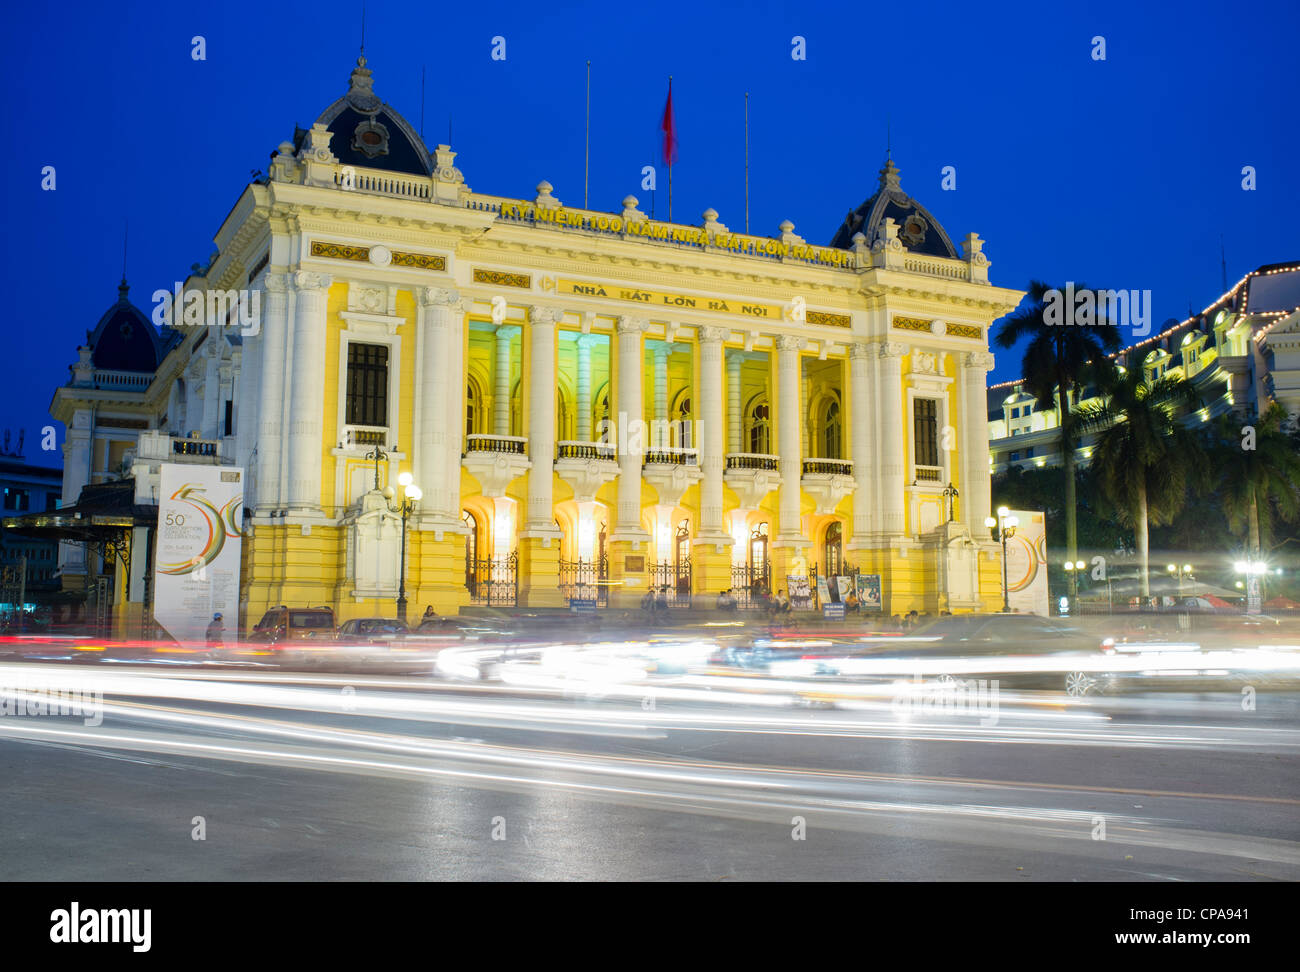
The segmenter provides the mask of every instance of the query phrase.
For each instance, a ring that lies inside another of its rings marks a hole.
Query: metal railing
[[[473,453],[496,453],[526,455],[527,439],[523,437],[482,434],[474,434],[466,437],[465,455]]]
[[[220,440],[209,440],[192,438],[182,439],[172,439],[172,451],[174,455],[216,458],[220,455]]]
[[[764,610],[771,593],[771,569],[770,560],[758,565],[733,564],[731,589],[739,608],[743,610]]]

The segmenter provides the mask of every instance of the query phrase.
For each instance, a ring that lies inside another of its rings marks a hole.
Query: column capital
[[[704,326],[697,329],[698,337],[701,344],[719,344],[725,340],[729,334],[729,328]]]
[[[875,343],[875,348],[877,356],[882,359],[893,359],[900,358],[903,354],[907,353],[907,346],[901,343],[887,340],[882,340]]]
[[[989,371],[993,368],[995,360],[993,353],[985,351],[979,351],[977,352],[968,352],[963,355],[963,363],[965,367],[975,370]]]
[[[528,307],[527,311],[529,324],[537,325],[554,325],[563,317],[563,311],[556,308],[535,305]]]
[[[305,291],[324,290],[329,288],[333,279],[331,274],[309,271],[303,271],[299,270],[292,273],[293,284],[298,291]]]
[[[512,324],[498,324],[494,333],[497,340],[508,340],[519,334],[522,329],[520,325]]]
[[[463,302],[460,292],[454,288],[422,287],[419,292],[421,303],[425,306],[449,305],[454,309],[461,309],[457,306]]]
[[[848,351],[850,358],[862,360],[868,359],[872,350],[870,344],[863,341],[854,341],[848,344]]]
[[[265,275],[264,282],[265,288],[269,291],[275,293],[286,293],[291,285],[290,274],[272,272]]]
[[[591,334],[580,334],[576,340],[576,344],[579,348],[586,349],[596,346],[602,341],[602,336]]]
[[[646,331],[649,325],[647,319],[630,316],[619,316],[616,321],[616,328],[619,334],[636,332],[639,333]]]
[[[803,350],[807,344],[805,339],[791,335],[777,335],[774,342],[777,349],[782,352],[797,351]]]

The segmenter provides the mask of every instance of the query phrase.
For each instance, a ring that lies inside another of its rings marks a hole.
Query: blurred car
[[[810,674],[853,675],[887,677],[907,676],[912,670],[942,683],[975,679],[996,680],[1003,688],[1062,690],[1071,695],[1095,694],[1111,683],[1106,658],[1114,653],[1114,638],[1103,639],[1055,619],[1029,615],[999,613],[943,616],[902,636],[863,638],[858,646],[820,656],[806,654],[802,660],[803,669]]]
[[[250,633],[249,641],[273,645],[291,641],[332,641],[335,635],[335,616],[331,607],[291,608],[282,605],[268,610]]]
[[[407,624],[399,620],[379,617],[351,619],[339,627],[335,637],[337,641],[358,644],[390,643],[404,639],[409,633]]]

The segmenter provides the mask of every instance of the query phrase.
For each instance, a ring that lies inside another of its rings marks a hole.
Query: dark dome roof
[[[427,148],[406,120],[394,109],[373,93],[372,72],[366,68],[366,58],[360,55],[351,74],[349,91],[325,110],[316,121],[331,132],[330,149],[342,164],[417,175],[432,175],[433,167]],[[307,132],[299,128],[295,134],[295,149],[300,149]]]
[[[855,210],[851,211],[831,241],[830,246],[847,249],[851,247],[854,235],[861,231],[870,245],[875,241],[880,226],[886,218],[892,218],[899,227],[899,238],[909,251],[940,257],[957,258],[957,253],[950,239],[935,217],[923,206],[901,190],[898,170],[889,158],[879,173],[879,189]]]
[[[96,369],[136,372],[155,372],[163,355],[161,339],[148,317],[127,299],[128,287],[124,279],[119,286],[119,300],[107,310],[88,337],[88,344],[92,350],[91,361]]]

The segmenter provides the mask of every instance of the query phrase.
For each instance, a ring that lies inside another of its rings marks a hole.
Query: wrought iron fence
[[[565,599],[595,600],[599,607],[607,606],[609,589],[608,580],[608,557],[601,557],[593,560],[560,560],[558,573],[559,587]]]
[[[732,592],[740,609],[745,610],[764,610],[771,593],[771,575],[770,560],[760,564],[750,565],[732,565]]]
[[[518,598],[518,555],[515,551],[503,558],[467,560],[465,586],[469,592],[471,603],[488,606],[516,606]]]
[[[679,562],[663,561],[649,565],[650,588],[657,593],[667,587],[667,600],[670,607],[679,608],[690,608],[692,601],[692,568],[689,558],[684,558]]]

